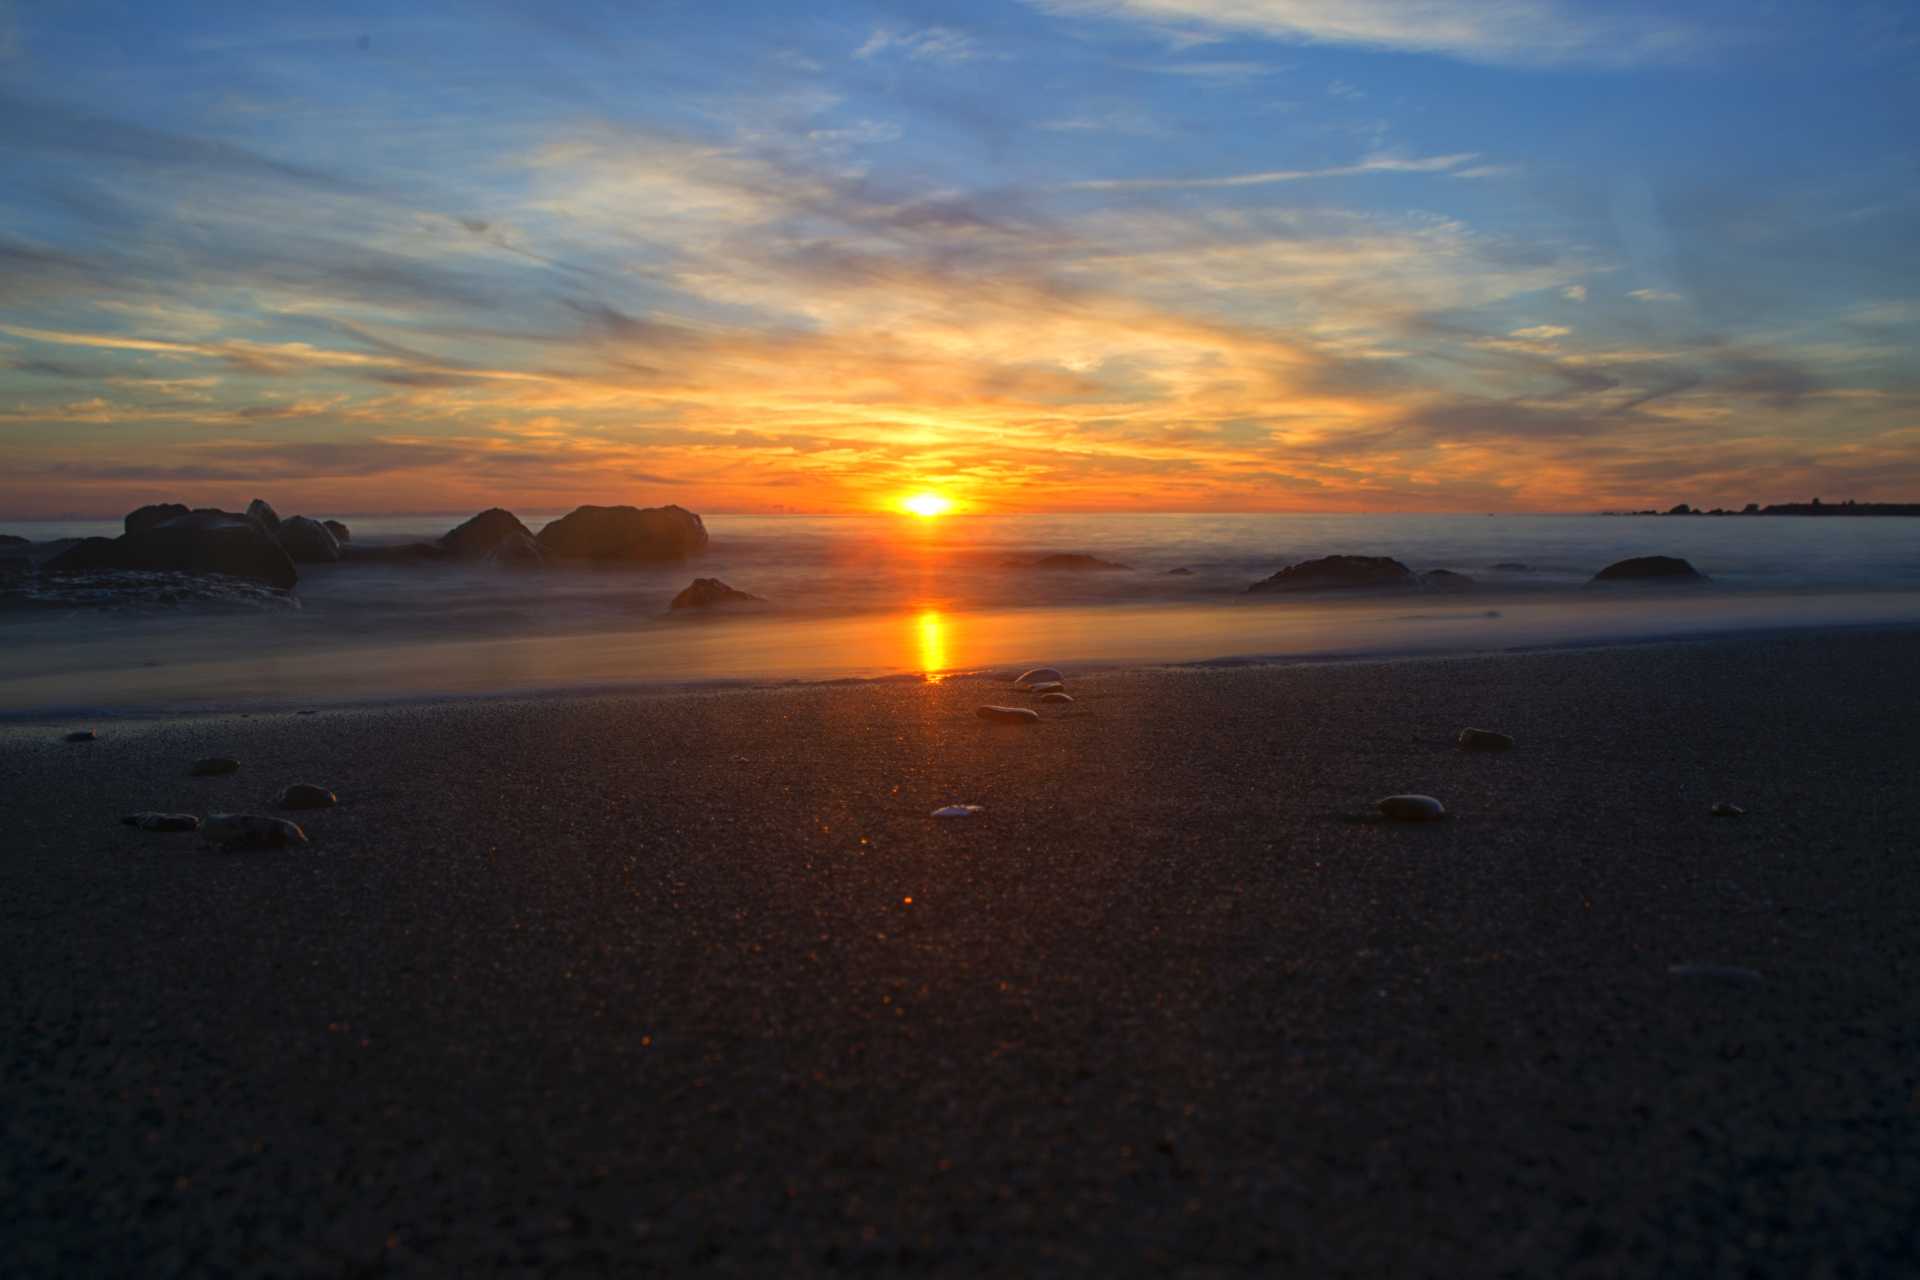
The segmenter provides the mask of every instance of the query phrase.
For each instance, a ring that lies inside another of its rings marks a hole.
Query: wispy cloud
[[[864,43],[855,50],[853,56],[858,59],[871,59],[890,51],[897,52],[912,60],[949,64],[964,63],[985,56],[985,50],[980,41],[971,35],[948,27],[934,26],[916,30],[906,31],[885,27],[876,28]]]
[[[1476,152],[1430,157],[1408,157],[1393,155],[1373,155],[1352,164],[1311,169],[1277,170],[1219,176],[1178,178],[1093,179],[1066,184],[1071,190],[1110,191],[1255,187],[1276,184],[1384,173],[1440,173],[1455,169],[1477,158]]]

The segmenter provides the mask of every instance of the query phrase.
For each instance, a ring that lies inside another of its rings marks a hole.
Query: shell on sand
[[[1028,692],[1034,694],[1046,694],[1062,692],[1065,685],[1059,681],[1042,681],[1025,686]]]
[[[1064,704],[1076,701],[1071,695],[1056,689],[1042,694],[1038,700],[1043,703],[1057,703]]]
[[[235,773],[241,766],[236,759],[228,757],[207,757],[195,761],[189,772],[194,776],[215,776]]]
[[[1515,740],[1509,735],[1495,731],[1475,728],[1463,728],[1456,741],[1461,748],[1469,750],[1510,750],[1515,744]]]
[[[975,804],[956,804],[946,806],[934,811],[930,816],[937,818],[962,818],[975,816],[983,811],[983,806]]]
[[[1031,709],[992,705],[984,705],[977,708],[976,714],[983,719],[1000,723],[1017,724],[1033,723],[1039,720],[1039,714]]]
[[[196,815],[145,811],[126,815],[121,820],[123,824],[147,831],[164,832],[189,832],[198,830],[202,824]]]
[[[204,833],[209,842],[217,845],[263,847],[274,848],[308,843],[308,838],[299,826],[289,821],[264,815],[246,814],[215,814],[209,816],[204,826]]]
[[[280,807],[288,809],[314,809],[331,807],[337,804],[337,797],[329,790],[312,784],[297,783],[291,785],[281,792],[275,801]]]
[[[1018,686],[1027,686],[1035,683],[1050,682],[1059,682],[1064,680],[1064,676],[1059,670],[1049,667],[1043,667],[1026,671],[1015,679],[1014,684]]]
[[[1441,802],[1430,796],[1414,794],[1403,794],[1386,797],[1377,802],[1378,811],[1390,819],[1405,821],[1425,821],[1443,818],[1446,812]]]

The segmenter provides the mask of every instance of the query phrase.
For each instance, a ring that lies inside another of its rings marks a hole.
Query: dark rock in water
[[[124,532],[129,535],[137,534],[155,525],[177,517],[190,514],[190,508],[183,504],[175,503],[163,503],[144,506],[126,515],[123,522]]]
[[[683,559],[706,548],[709,538],[700,516],[675,505],[653,508],[583,506],[544,527],[536,537],[540,548],[548,557],[606,562],[654,562]]]
[[[719,579],[711,578],[698,578],[674,597],[670,605],[671,610],[701,609],[727,605],[764,602],[761,598],[733,588]]]
[[[1712,581],[1684,559],[1664,556],[1645,556],[1622,560],[1605,567],[1591,579],[1591,583],[1614,582],[1644,582],[1663,584],[1698,584]]]
[[[1473,728],[1464,728],[1458,736],[1456,741],[1461,748],[1469,750],[1509,750],[1515,745],[1515,740],[1509,735],[1495,731]]]
[[[280,525],[277,536],[278,543],[295,563],[336,563],[341,555],[339,543],[322,523],[302,515],[297,515],[284,520]]]
[[[506,538],[516,534],[532,539],[531,531],[509,511],[495,507],[479,513],[442,536],[439,544],[458,559],[480,559],[490,556]]]
[[[1194,570],[1189,567],[1182,566],[1171,569],[1167,571],[1167,576],[1185,576],[1193,574]]]
[[[123,824],[147,831],[162,832],[190,832],[198,830],[202,824],[196,815],[146,811],[125,815],[121,820]]]
[[[999,723],[1016,724],[1030,724],[1039,722],[1039,714],[1031,709],[992,705],[984,705],[977,708],[976,713],[979,718]]]
[[[209,817],[203,828],[208,842],[225,847],[256,847],[275,848],[308,843],[308,838],[299,826],[286,820],[264,815],[242,814],[214,814]]]
[[[0,547],[27,547],[32,545],[30,540],[22,536],[0,534]]]
[[[298,810],[328,808],[337,804],[337,797],[330,791],[312,784],[301,783],[291,785],[282,791],[275,802],[282,808]]]
[[[72,743],[97,741],[97,734],[93,731],[85,730],[71,732],[65,735],[64,741]]]
[[[345,543],[351,540],[350,528],[340,520],[328,519],[320,522],[335,539],[337,543]]]
[[[270,533],[277,533],[281,521],[273,507],[264,500],[256,498],[250,502],[244,513],[247,519],[254,521]]]
[[[1108,561],[1083,553],[1059,553],[1046,555],[1034,560],[1012,559],[1005,562],[1007,567],[1021,567],[1047,571],[1081,572],[1114,571],[1129,571],[1129,566]]]
[[[234,773],[240,768],[240,764],[236,759],[229,757],[209,757],[196,760],[189,771],[194,776],[216,776]]]
[[[533,536],[527,532],[507,533],[486,557],[489,563],[512,568],[539,568],[545,564],[545,557]]]
[[[1491,570],[1502,572],[1531,572],[1531,565],[1519,562],[1500,562],[1492,565]]]
[[[415,565],[440,562],[450,559],[450,553],[442,545],[429,543],[410,543],[404,544],[369,546],[362,544],[349,544],[340,548],[341,561],[358,564],[386,564]]]
[[[1407,566],[1394,559],[1384,557],[1335,555],[1293,564],[1248,587],[1249,592],[1292,592],[1329,590],[1406,588],[1418,585],[1419,580]]]
[[[1429,588],[1446,591],[1464,591],[1472,589],[1476,581],[1468,575],[1444,569],[1434,569],[1420,574],[1420,581]]]
[[[26,575],[32,572],[34,567],[31,559],[25,556],[0,556],[0,578],[7,578]]]
[[[202,574],[223,574],[260,581],[281,589],[292,588],[299,577],[292,561],[256,520],[215,510],[199,510],[176,516],[115,539],[88,538],[47,560],[42,568],[49,573],[97,572],[112,570],[169,571]]]
[[[1711,816],[1722,817],[1737,817],[1745,815],[1745,809],[1738,805],[1726,802],[1720,802],[1713,805],[1710,810]]]
[[[1377,802],[1377,807],[1384,816],[1397,821],[1431,821],[1445,817],[1446,812],[1442,803],[1430,796],[1414,794],[1388,796]]]

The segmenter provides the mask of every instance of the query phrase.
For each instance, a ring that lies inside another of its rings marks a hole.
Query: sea
[[[1303,662],[1602,645],[1755,631],[1920,624],[1920,518],[1332,515],[719,516],[705,517],[712,543],[697,559],[666,566],[527,570],[441,563],[305,565],[293,591],[59,584],[44,578],[0,582],[0,716],[120,714],[594,690],[995,677],[1043,663],[1078,672],[1117,667]],[[1472,577],[1472,589],[1348,597],[1249,594],[1248,586],[1291,563],[1330,554],[1391,555],[1417,571],[1445,568]],[[1625,557],[1654,554],[1684,557],[1713,580],[1710,586],[1662,592],[1588,588],[1595,571]],[[437,539],[462,517],[425,515],[349,518],[355,546]],[[694,577],[716,577],[766,603],[693,616],[668,604]],[[119,522],[10,522],[0,530],[36,540],[119,533]],[[1086,555],[1123,568],[1071,570],[1041,567],[1046,555]],[[521,516],[536,532],[554,513]]]

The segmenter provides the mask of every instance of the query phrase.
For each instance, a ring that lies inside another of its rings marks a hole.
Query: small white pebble
[[[975,804],[956,804],[943,807],[934,811],[931,816],[937,818],[963,818],[975,816],[983,811],[983,806]]]

